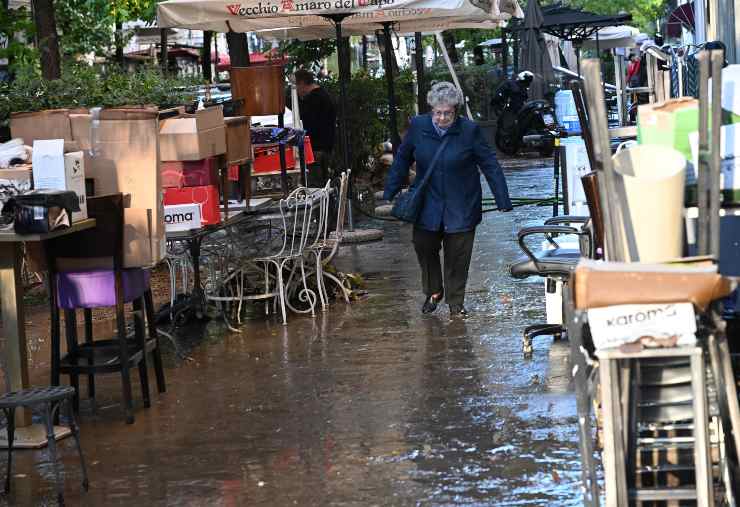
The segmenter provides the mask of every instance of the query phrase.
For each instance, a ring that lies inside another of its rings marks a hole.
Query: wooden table
[[[4,366],[6,370],[6,378],[10,385],[5,387],[9,392],[29,387],[29,379],[24,307],[24,292],[22,280],[23,242],[44,241],[95,227],[95,219],[88,219],[73,224],[67,228],[44,234],[19,235],[12,231],[0,231],[0,309],[2,313],[4,342],[3,353]],[[43,447],[46,443],[46,430],[40,425],[31,425],[31,413],[27,410],[18,410],[16,414],[16,434],[14,447]],[[0,439],[0,447],[6,434],[2,433]]]

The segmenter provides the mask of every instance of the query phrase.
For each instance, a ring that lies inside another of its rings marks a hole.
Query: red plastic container
[[[281,171],[280,162],[279,149],[277,146],[271,147],[254,148],[253,174],[275,173]],[[286,169],[289,171],[295,170],[295,164],[296,160],[293,148],[289,146],[285,149],[286,155]]]
[[[218,174],[215,156],[205,159],[194,161],[165,161],[161,162],[161,168],[162,186],[165,188],[178,187],[192,187],[199,186],[218,185]]]
[[[220,200],[218,187],[214,185],[208,185],[206,186],[200,186],[176,188],[166,188],[164,192],[164,205],[188,204],[195,203],[200,204],[201,208],[201,219],[203,225],[211,225],[220,223],[221,219],[220,208]]]

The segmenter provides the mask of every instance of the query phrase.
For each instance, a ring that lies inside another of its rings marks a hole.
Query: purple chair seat
[[[90,270],[92,271],[66,272],[57,274],[58,299],[60,308],[69,310],[83,308],[111,307],[116,305],[115,284],[114,270]],[[123,269],[122,275],[124,302],[128,303],[143,296],[145,292],[149,287],[150,275],[149,270],[139,268]]]

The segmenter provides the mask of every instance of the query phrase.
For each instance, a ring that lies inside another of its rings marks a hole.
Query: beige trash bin
[[[624,237],[625,260],[631,262],[663,262],[681,257],[683,241],[683,208],[686,162],[685,157],[678,151],[668,147],[653,145],[638,145],[619,151],[613,158],[616,175],[616,197],[622,209],[622,225]]]

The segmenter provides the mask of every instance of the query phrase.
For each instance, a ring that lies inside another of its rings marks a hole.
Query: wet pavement
[[[81,416],[82,440],[92,482],[88,494],[81,491],[79,466],[71,439],[61,441],[68,505],[220,506],[267,505],[490,505],[563,506],[579,504],[579,468],[574,397],[568,386],[567,343],[537,338],[532,360],[522,359],[521,331],[527,324],[544,321],[543,287],[540,281],[513,282],[508,276],[506,264],[520,254],[514,233],[524,225],[539,223],[552,212],[551,208],[525,207],[506,214],[488,213],[478,229],[466,304],[472,315],[464,320],[450,320],[445,305],[433,316],[422,316],[419,274],[410,240],[410,227],[383,221],[386,234],[384,242],[342,248],[337,267],[365,275],[367,296],[349,306],[335,301],[329,311],[313,318],[290,316],[288,327],[273,319],[250,320],[239,334],[228,332],[219,320],[183,331],[180,340],[189,357],[182,361],[170,353],[167,368],[168,393],[152,396],[152,408],[143,409],[137,390],[136,423],[130,427],[122,422],[119,381],[115,375],[100,381],[96,413],[83,403]],[[41,505],[53,503],[53,473],[46,450],[18,452],[10,504]],[[552,194],[552,167],[508,170],[507,176],[513,196],[547,196]],[[49,373],[37,369],[33,376],[43,380]]]

